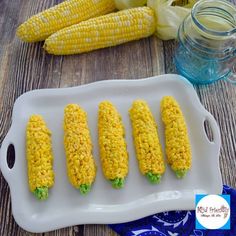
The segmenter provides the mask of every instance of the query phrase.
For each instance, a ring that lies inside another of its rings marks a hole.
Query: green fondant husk
[[[87,184],[83,184],[81,185],[80,185],[79,189],[81,194],[84,195],[88,194],[91,190],[91,185]]]
[[[179,178],[180,179],[185,177],[186,174],[188,170],[178,170],[174,171],[178,179]]]
[[[112,183],[113,188],[118,189],[119,189],[124,187],[125,179],[123,178],[116,178],[112,180],[109,181]]]
[[[147,174],[145,175],[150,183],[152,184],[156,184],[160,183],[161,179],[161,175],[159,174],[154,174],[151,172],[147,172],[149,173],[145,173]]]
[[[33,192],[37,199],[42,200],[46,200],[48,197],[48,187],[38,187],[33,191],[35,192]]]

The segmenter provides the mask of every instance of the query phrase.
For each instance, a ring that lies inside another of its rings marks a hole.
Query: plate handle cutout
[[[203,127],[205,134],[206,138],[210,144],[215,145],[213,146],[220,147],[221,145],[221,139],[220,130],[216,121],[213,116],[209,113],[205,116],[205,117],[203,121]]]
[[[7,164],[9,169],[12,169],[14,167],[15,161],[15,149],[13,144],[11,144],[8,146],[7,153],[7,158],[6,156],[7,160]]]
[[[207,118],[204,122],[204,127],[205,133],[207,137],[210,142],[214,142],[214,139],[212,129],[210,123],[208,119]]]

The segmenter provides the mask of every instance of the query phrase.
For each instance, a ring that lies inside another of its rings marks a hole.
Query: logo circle
[[[206,195],[197,203],[196,208],[196,218],[201,225],[207,229],[219,229],[223,227],[228,221],[230,217],[230,207],[227,201],[222,197],[218,195]]]

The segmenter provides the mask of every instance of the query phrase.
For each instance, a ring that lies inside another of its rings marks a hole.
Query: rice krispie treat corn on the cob
[[[161,177],[165,171],[165,167],[163,158],[162,149],[159,141],[156,123],[147,103],[142,100],[137,100],[133,102],[133,103],[131,108],[129,112],[132,125],[133,129],[133,135],[136,152],[137,157],[139,165],[139,168],[142,174],[146,176],[149,181],[153,184],[160,183]]]
[[[104,175],[112,184],[113,188],[122,188],[124,185],[125,179],[128,173],[128,155],[127,148],[124,136],[125,136],[124,126],[123,126],[120,114],[118,112],[111,102],[107,101],[100,102],[99,109],[98,130],[99,140],[100,156],[102,164],[102,167]]]
[[[65,107],[64,114],[64,145],[66,156],[67,172],[69,179],[70,183],[76,188],[80,190],[81,194],[87,194],[91,189],[91,184],[95,181],[96,171],[96,167],[94,159],[92,153],[92,143],[88,126],[87,119],[87,114],[79,105],[75,104],[70,104]]]
[[[26,153],[28,168],[28,178],[30,191],[33,192],[36,197],[41,200],[44,200],[48,198],[49,190],[54,184],[53,160],[53,156],[51,140],[51,132],[47,127],[45,122],[42,116],[38,115],[32,115],[29,119],[26,130]]]
[[[178,178],[183,178],[191,167],[192,158],[191,157],[191,150],[190,143],[188,135],[187,128],[183,114],[178,103],[173,97],[169,96],[165,96],[161,102],[161,107],[162,119],[164,123],[165,127],[165,137],[167,161],[175,173]]]

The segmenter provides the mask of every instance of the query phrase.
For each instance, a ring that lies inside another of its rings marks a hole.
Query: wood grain
[[[176,45],[174,41],[163,42],[155,37],[152,37],[111,48],[104,49],[85,54],[65,57],[59,56],[52,56],[45,53],[42,48],[42,43],[30,44],[23,43],[16,38],[15,33],[16,27],[30,16],[61,1],[58,0],[42,0],[38,1],[20,0],[1,0],[0,4],[0,118],[0,142],[1,144],[11,124],[11,118],[12,108],[16,98],[27,91],[40,88],[54,88],[75,86],[101,80],[114,79],[136,79],[166,73],[175,73],[175,68],[173,62],[173,56]],[[215,84],[203,87],[197,86],[195,88],[203,104],[215,117],[220,127],[222,135],[222,144],[220,160],[221,169],[224,183],[236,188],[236,143],[235,139],[236,135],[236,87],[223,81]],[[27,232],[17,226],[12,216],[9,188],[1,173],[0,174],[0,236],[17,235],[35,235]],[[83,236],[113,236],[117,235],[111,229],[104,225],[86,225],[84,226],[76,226],[58,230],[51,232],[37,235],[42,236],[60,236],[64,235]]]

